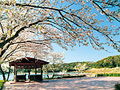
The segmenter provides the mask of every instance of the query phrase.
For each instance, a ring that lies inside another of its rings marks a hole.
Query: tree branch
[[[17,48],[18,46],[18,44],[15,48],[15,49],[14,49],[4,57],[3,61],[4,61],[12,55],[15,50],[19,48]]]
[[[109,17],[109,16],[113,18],[119,22],[120,22],[120,20],[115,17],[111,15],[106,13],[97,3],[93,1],[94,4],[98,6],[98,9],[99,7],[102,12],[103,13],[107,16]]]
[[[111,0],[107,0],[109,1],[104,3],[105,4],[113,6],[117,6],[120,7],[120,4],[118,0],[118,4],[114,4],[114,2],[108,2]],[[103,3],[102,1],[94,0],[93,0],[94,2]]]
[[[9,42],[13,40],[17,37],[18,37],[20,32],[25,29],[30,27],[30,26],[38,24],[40,22],[46,21],[43,19],[43,20],[39,20],[33,23],[32,23],[27,26],[25,26],[21,28],[11,37],[4,41],[0,43],[0,48],[1,48]]]
[[[0,21],[0,26],[2,30],[2,33],[4,33],[3,27],[1,22]]]
[[[2,56],[10,46],[12,44],[10,43],[9,43],[4,50],[1,51],[0,57],[2,57]]]
[[[33,5],[25,4],[16,3],[16,6],[27,7],[39,8],[44,9],[48,9],[58,11],[58,12],[62,12],[71,16],[72,18],[73,16],[79,19],[90,27],[94,30],[100,33],[106,37],[116,46],[117,46],[115,42],[107,35],[103,32],[102,33],[99,29],[95,28],[92,24],[90,24],[83,19],[79,16],[75,14],[71,13],[68,12],[63,10],[63,9],[52,8],[48,7],[37,6]],[[7,42],[11,41],[12,40],[16,37],[17,37],[20,31],[26,29],[24,28],[29,28],[25,26],[26,27],[24,27],[19,30],[18,31],[15,35],[15,36],[11,38],[6,40],[5,42],[1,43],[0,44],[0,48],[4,46],[6,43]],[[74,23],[74,24],[79,26],[81,25],[76,24],[73,20],[72,23]],[[6,5],[11,5],[8,3],[3,3]],[[111,16],[111,17],[115,18],[112,16]],[[105,10],[104,12],[106,13]],[[107,13],[106,15],[108,15]],[[69,21],[71,21],[70,19]],[[109,16],[110,16],[110,15],[109,14]],[[66,19],[67,19],[67,18],[66,17]],[[39,23],[39,22],[38,21],[38,23]]]
[[[51,39],[46,39],[44,40],[35,40],[31,41],[33,40],[24,41],[20,42],[22,41],[19,42],[11,43],[13,46],[13,44],[24,43],[30,42],[31,43],[40,44],[44,44],[41,42],[48,41],[53,40]]]

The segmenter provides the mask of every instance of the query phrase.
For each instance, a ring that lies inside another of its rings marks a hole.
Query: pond
[[[14,76],[13,72],[12,74],[11,72],[9,79],[10,81],[13,80]],[[43,78],[47,78],[47,74],[45,73],[43,73]],[[67,72],[67,74],[76,74],[76,72]],[[3,80],[2,74],[0,74],[0,80]],[[28,79],[28,73],[26,73],[26,79]],[[49,73],[50,78],[51,77],[53,73]],[[8,74],[4,75],[7,77]],[[57,74],[58,74],[58,72],[54,73]],[[20,75],[24,75],[22,74],[17,74]],[[30,74],[33,75],[35,74]],[[59,76],[54,76],[57,77]],[[38,72],[38,74],[39,74],[39,73]]]

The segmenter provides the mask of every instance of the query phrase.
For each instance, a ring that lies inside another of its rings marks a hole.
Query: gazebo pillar
[[[14,81],[17,82],[17,65],[15,63],[14,70]]]
[[[41,81],[42,79],[42,73],[43,75],[42,65],[41,67]]]
[[[35,75],[37,75],[37,68],[35,66]]]
[[[35,80],[37,80],[37,69],[35,65]]]

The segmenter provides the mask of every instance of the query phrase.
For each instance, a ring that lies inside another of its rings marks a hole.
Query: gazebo
[[[9,66],[14,66],[14,81],[16,82],[20,80],[25,80],[26,82],[26,74],[24,75],[17,75],[17,69],[28,69],[28,74],[29,72],[28,78],[29,82],[31,80],[42,80],[42,74],[43,70],[42,72],[42,66],[46,64],[48,64],[50,63],[42,60],[29,57],[23,57],[25,58],[18,59],[15,61],[9,62]],[[30,71],[31,69],[35,69],[35,75],[30,75]],[[41,75],[37,75],[37,68],[41,68]]]

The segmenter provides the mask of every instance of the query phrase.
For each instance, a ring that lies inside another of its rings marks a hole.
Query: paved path
[[[15,84],[11,84],[7,82],[5,84],[5,88],[4,86],[3,90],[113,90],[114,88],[114,84],[118,82],[120,82],[120,77],[86,77],[82,78],[73,78],[61,79],[49,80],[45,80],[42,82],[33,82],[29,83],[19,82]]]

